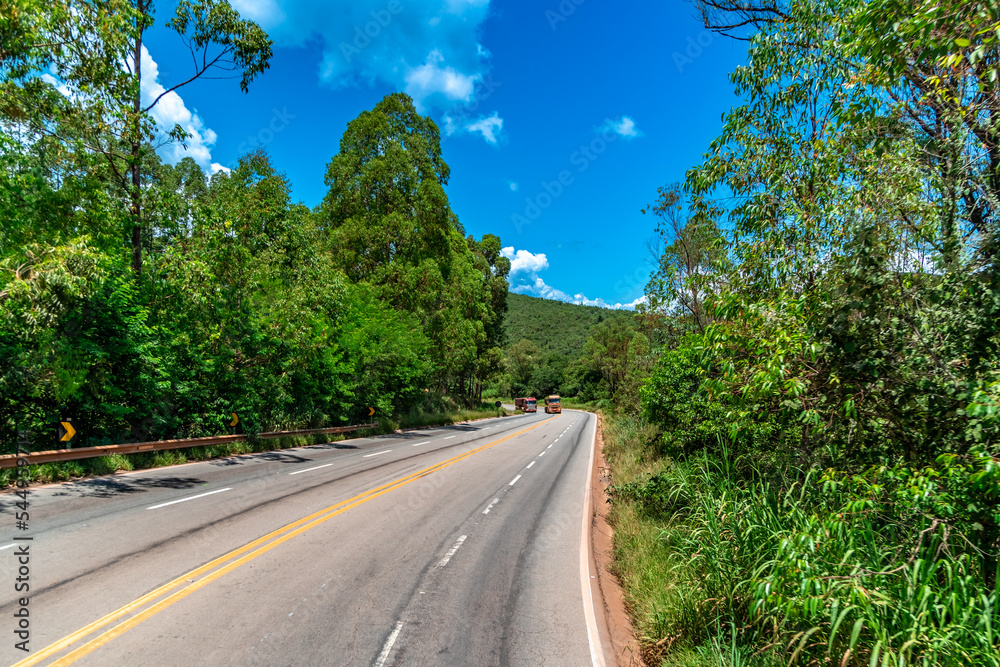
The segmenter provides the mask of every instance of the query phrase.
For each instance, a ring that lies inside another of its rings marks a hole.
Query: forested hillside
[[[617,318],[631,319],[632,315],[629,311],[621,311],[591,306],[579,305],[513,293],[508,293],[508,309],[504,320],[508,345],[527,339],[533,342],[544,353],[552,353],[568,357],[578,354],[590,334],[592,327],[606,320]]]
[[[289,181],[263,149],[243,155],[234,169],[207,175],[190,157],[173,166],[161,162],[156,146],[185,140],[181,128],[158,128],[150,115],[158,100],[140,101],[139,68],[131,66],[152,18],[149,3],[73,4],[74,10],[50,13],[39,3],[29,3],[5,23],[0,61],[0,405],[0,442],[7,454],[22,430],[35,448],[51,448],[56,421],[73,418],[77,425],[76,446],[224,433],[234,411],[248,432],[339,424],[358,419],[372,405],[383,420],[406,413],[447,394],[475,404],[483,383],[499,373],[509,265],[497,236],[467,237],[444,192],[451,171],[441,155],[439,128],[403,94],[392,94],[348,124],[339,146],[331,145],[324,202],[312,211],[291,199]],[[236,73],[245,91],[268,66],[272,44],[265,33],[222,1],[209,8],[182,2],[168,25],[181,43],[219,52],[193,78],[212,79],[219,69]]]
[[[637,332],[633,314],[629,312],[572,304],[511,293],[508,297],[508,311],[505,318],[507,345],[504,352],[504,369],[491,388],[491,394],[507,396],[518,395],[543,396],[554,393],[590,400],[610,399],[618,393],[629,394],[637,401],[638,381],[636,369],[646,363],[635,354],[648,358],[648,342],[643,334]],[[639,346],[629,355],[629,347],[634,342]]]

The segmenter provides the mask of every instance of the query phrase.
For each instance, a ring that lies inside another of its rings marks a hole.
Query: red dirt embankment
[[[601,418],[599,413],[596,434],[597,439],[591,484],[592,513],[591,530],[591,550],[602,605],[595,610],[601,630],[601,637],[607,663],[627,667],[645,667],[638,642],[625,607],[624,596],[620,583],[610,570],[612,562],[613,531],[607,520],[609,508],[607,489],[611,482],[609,469],[603,455],[603,439]]]

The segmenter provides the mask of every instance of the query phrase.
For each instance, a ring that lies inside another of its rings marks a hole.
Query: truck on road
[[[549,395],[544,401],[545,405],[544,409],[545,413],[557,414],[561,414],[561,398],[557,395]]]
[[[533,397],[514,398],[515,408],[524,412],[537,412],[537,400]]]

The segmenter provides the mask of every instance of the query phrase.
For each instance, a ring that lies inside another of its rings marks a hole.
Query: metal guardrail
[[[119,454],[128,454],[179,449],[201,446],[221,444],[247,440],[248,436],[241,434],[185,439],[180,439],[101,446],[72,449],[52,450],[22,454],[0,455],[0,469],[17,467],[19,458],[26,460],[28,465],[74,460]],[[284,437],[318,434],[346,433],[379,426],[379,421],[368,424],[289,431],[270,432],[257,434],[257,439],[274,439]]]

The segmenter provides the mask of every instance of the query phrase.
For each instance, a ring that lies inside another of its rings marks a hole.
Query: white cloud
[[[71,97],[73,94],[69,87],[65,83],[58,79],[51,73],[45,73],[40,77],[42,80],[56,88],[61,94],[67,97]],[[52,67],[50,71],[54,71],[54,67]]]
[[[488,117],[482,117],[476,121],[466,124],[465,129],[470,132],[480,133],[487,143],[496,145],[499,133],[502,129],[503,125],[503,119],[499,117],[498,112],[494,111],[492,115]]]
[[[532,253],[526,250],[515,250],[512,246],[501,249],[502,254],[512,261],[509,278],[513,292],[581,305],[596,306],[612,309],[633,309],[640,303],[645,302],[646,297],[642,296],[629,303],[609,303],[602,298],[591,299],[582,293],[572,295],[549,285],[538,275],[539,271],[549,268],[549,263],[544,253]]]
[[[211,159],[211,148],[216,143],[217,135],[211,128],[206,127],[202,118],[195,112],[189,110],[181,97],[175,90],[163,96],[151,110],[150,113],[162,131],[169,132],[175,125],[179,125],[190,135],[185,142],[186,146],[176,143],[167,144],[159,149],[162,158],[168,163],[175,164],[185,157],[191,157],[204,169],[211,169],[213,174],[216,170]],[[158,66],[143,45],[141,54],[142,80],[140,91],[141,101],[144,106],[148,105],[167,89],[158,81]]]
[[[159,129],[165,134],[173,130],[175,125],[180,125],[189,135],[183,143],[169,143],[157,149],[162,159],[171,164],[175,164],[185,157],[191,157],[204,169],[212,173],[225,168],[211,161],[211,149],[218,139],[215,131],[205,125],[204,121],[197,113],[190,110],[175,90],[165,94],[166,89],[159,81],[158,65],[151,56],[144,45],[141,51],[141,65],[142,77],[140,89],[140,101],[144,108],[159,98],[155,106],[149,112]],[[66,85],[51,73],[41,74],[42,80],[56,87],[64,95],[71,98],[75,93]],[[131,67],[131,63],[123,63],[123,67]]]
[[[511,268],[510,272],[511,276],[527,272],[533,278],[537,272],[545,269],[549,266],[547,258],[544,253],[535,254],[523,249],[515,251],[512,246],[501,249],[502,254],[511,261]]]
[[[418,67],[411,69],[405,74],[406,91],[419,105],[426,99],[435,95],[440,95],[450,101],[461,102],[469,101],[472,97],[474,86],[480,75],[464,75],[452,67],[444,65],[444,55],[438,50],[434,48],[428,55],[424,64]]]
[[[472,99],[473,86],[487,74],[490,54],[479,42],[480,29],[490,10],[489,0],[326,0],[282,0],[279,8],[276,0],[233,0],[234,6],[244,15],[258,21],[279,47],[304,47],[318,42],[323,54],[319,69],[320,79],[335,87],[365,85],[381,82],[410,94],[418,105],[446,109]]]
[[[630,139],[642,136],[642,132],[638,129],[634,120],[628,116],[623,116],[618,119],[607,119],[602,125],[598,127],[598,131],[615,133],[624,138]]]

